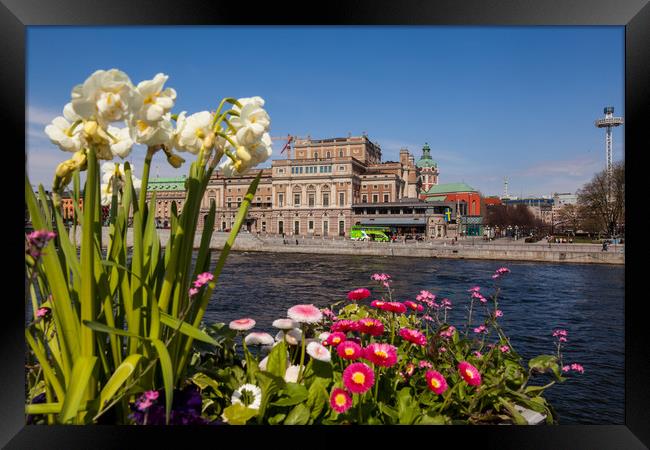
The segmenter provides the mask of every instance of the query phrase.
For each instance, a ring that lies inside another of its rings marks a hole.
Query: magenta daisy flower
[[[407,300],[402,303],[406,306],[406,307],[412,310],[418,310],[418,306],[422,306],[410,300]]]
[[[371,318],[365,318],[357,321],[357,330],[363,333],[368,334],[374,336],[378,336],[384,333],[384,325],[380,320]]]
[[[333,332],[342,332],[344,333],[348,331],[355,331],[358,329],[358,325],[356,321],[345,319],[343,319],[333,323],[329,329]]]
[[[458,369],[461,376],[469,385],[476,386],[480,385],[481,381],[481,376],[477,368],[471,364],[465,361],[463,361],[458,364]]]
[[[387,302],[386,305],[386,309],[389,311],[397,313],[402,313],[406,312],[406,307],[403,303],[397,302]]]
[[[371,302],[371,306],[381,309],[386,309],[384,308],[387,302],[380,300],[374,300]]]
[[[340,357],[344,359],[351,360],[355,360],[362,356],[363,351],[361,346],[357,343],[353,341],[344,341],[336,347],[337,352]]]
[[[373,385],[375,380],[374,371],[369,366],[364,363],[353,363],[346,368],[343,373],[343,382],[350,392],[359,394],[368,391]]]
[[[391,345],[384,343],[371,343],[363,351],[364,358],[378,366],[387,367],[392,367],[397,361],[397,348]]]
[[[306,323],[315,323],[321,320],[322,316],[322,312],[316,307],[312,304],[303,304],[294,306],[288,309],[288,317],[293,320],[297,322]]]
[[[323,345],[330,346],[335,346],[335,347],[346,340],[346,337],[345,333],[341,332],[333,332],[324,340]]]
[[[352,405],[352,399],[350,395],[346,390],[340,388],[336,388],[332,390],[330,398],[330,405],[335,411],[339,413],[343,413],[349,409]]]
[[[355,301],[362,300],[370,296],[370,294],[371,294],[369,290],[365,288],[359,288],[348,292],[348,299],[352,301]]]
[[[399,330],[399,335],[404,339],[417,345],[423,346],[427,344],[426,336],[422,333],[417,330],[403,328]]]
[[[428,388],[437,394],[442,394],[449,387],[444,377],[440,372],[433,370],[426,372],[425,376],[427,383]]]
[[[229,328],[234,330],[241,331],[245,331],[250,329],[254,327],[256,323],[254,319],[248,318],[244,318],[240,319],[234,320],[229,323]]]

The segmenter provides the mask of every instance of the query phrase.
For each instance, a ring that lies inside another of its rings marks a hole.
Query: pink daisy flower
[[[303,304],[294,306],[288,309],[288,317],[293,320],[297,322],[306,323],[316,323],[322,319],[322,314],[320,310],[312,304]]]
[[[275,341],[273,337],[270,334],[262,332],[251,332],[244,338],[246,345],[273,345]]]
[[[417,345],[423,346],[426,345],[426,336],[422,333],[417,330],[407,329],[408,328],[403,328],[399,330],[399,335],[404,339]]]
[[[564,372],[568,372],[570,369],[570,365],[566,365],[562,367],[562,371]]]
[[[376,307],[380,309],[383,309],[387,302],[380,300],[374,300],[371,302],[371,306]]]
[[[309,355],[313,358],[325,362],[331,361],[331,356],[330,352],[326,347],[321,344],[317,342],[310,342],[307,346],[306,350]]]
[[[397,361],[397,348],[391,345],[384,343],[371,343],[363,351],[364,358],[370,361],[377,366],[388,367],[392,367]]]
[[[384,333],[384,325],[380,320],[371,318],[366,318],[357,320],[357,330],[363,333],[368,334],[374,336],[378,336]]]
[[[285,330],[289,330],[295,328],[299,326],[298,323],[288,318],[281,318],[274,321],[273,320],[272,326],[279,329]]]
[[[352,405],[352,399],[350,395],[346,390],[340,388],[336,388],[332,390],[330,398],[330,405],[335,411],[339,413],[343,413],[349,409]]]
[[[476,386],[480,385],[481,381],[481,376],[477,368],[471,364],[465,361],[463,361],[458,364],[458,369],[461,376],[469,385]]]
[[[376,273],[371,276],[371,279],[375,281],[381,281],[385,282],[390,280],[391,276],[387,274],[381,273],[383,274]]]
[[[374,371],[369,366],[364,363],[353,363],[346,368],[343,373],[343,382],[350,392],[360,394],[370,390],[373,385],[375,380]]]
[[[244,318],[240,319],[234,320],[229,323],[229,328],[234,330],[241,331],[245,331],[250,329],[254,327],[256,323],[254,319],[248,318]]]
[[[409,363],[405,366],[405,370],[404,374],[410,377],[411,376],[412,376],[415,370],[415,366],[413,363]]]
[[[370,296],[370,294],[371,294],[369,290],[365,288],[359,288],[348,292],[348,299],[352,301],[355,301],[362,300]]]
[[[335,346],[335,347],[346,340],[346,337],[345,333],[341,332],[333,332],[324,340],[323,345],[330,346]]]
[[[407,300],[402,303],[406,306],[406,307],[413,310],[417,310],[418,304],[412,301],[408,300]]]
[[[351,360],[355,360],[362,356],[363,351],[361,346],[357,343],[353,341],[344,341],[336,347],[337,352],[340,357],[344,359]]]
[[[567,330],[563,329],[557,329],[553,331],[553,337],[556,337],[561,336],[566,337],[568,334]]]
[[[425,376],[428,388],[438,395],[443,393],[449,387],[443,375],[437,371],[433,370],[426,372]]]

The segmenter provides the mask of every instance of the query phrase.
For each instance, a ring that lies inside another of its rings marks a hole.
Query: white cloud
[[[55,110],[38,106],[32,105],[27,105],[26,112],[26,123],[29,125],[37,125],[43,127],[49,124],[56,117],[62,115],[62,110]]]

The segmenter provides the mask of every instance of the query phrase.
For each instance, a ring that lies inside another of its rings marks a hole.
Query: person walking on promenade
[[[601,252],[602,251],[608,251],[608,245],[607,241],[603,241],[602,248]]]

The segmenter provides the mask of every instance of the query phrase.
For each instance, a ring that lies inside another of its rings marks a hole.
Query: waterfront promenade
[[[291,253],[311,253],[340,255],[389,256],[432,258],[472,259],[551,262],[556,263],[624,264],[624,245],[610,245],[608,251],[601,251],[601,244],[549,244],[544,241],[537,243],[524,243],[523,240],[513,241],[503,239],[487,242],[479,238],[470,238],[462,239],[452,245],[452,240],[412,241],[390,243],[374,242],[357,242],[341,237],[324,238],[320,237],[294,237],[260,236],[242,231],[237,238],[233,247],[233,251]],[[210,244],[211,249],[222,249],[230,233],[214,231]],[[163,248],[169,239],[169,229],[158,229]],[[108,240],[108,227],[103,229],[103,246]],[[198,232],[195,238],[195,248],[199,247],[201,236]],[[128,246],[133,245],[130,231],[128,237]],[[80,232],[76,241],[80,243]]]

